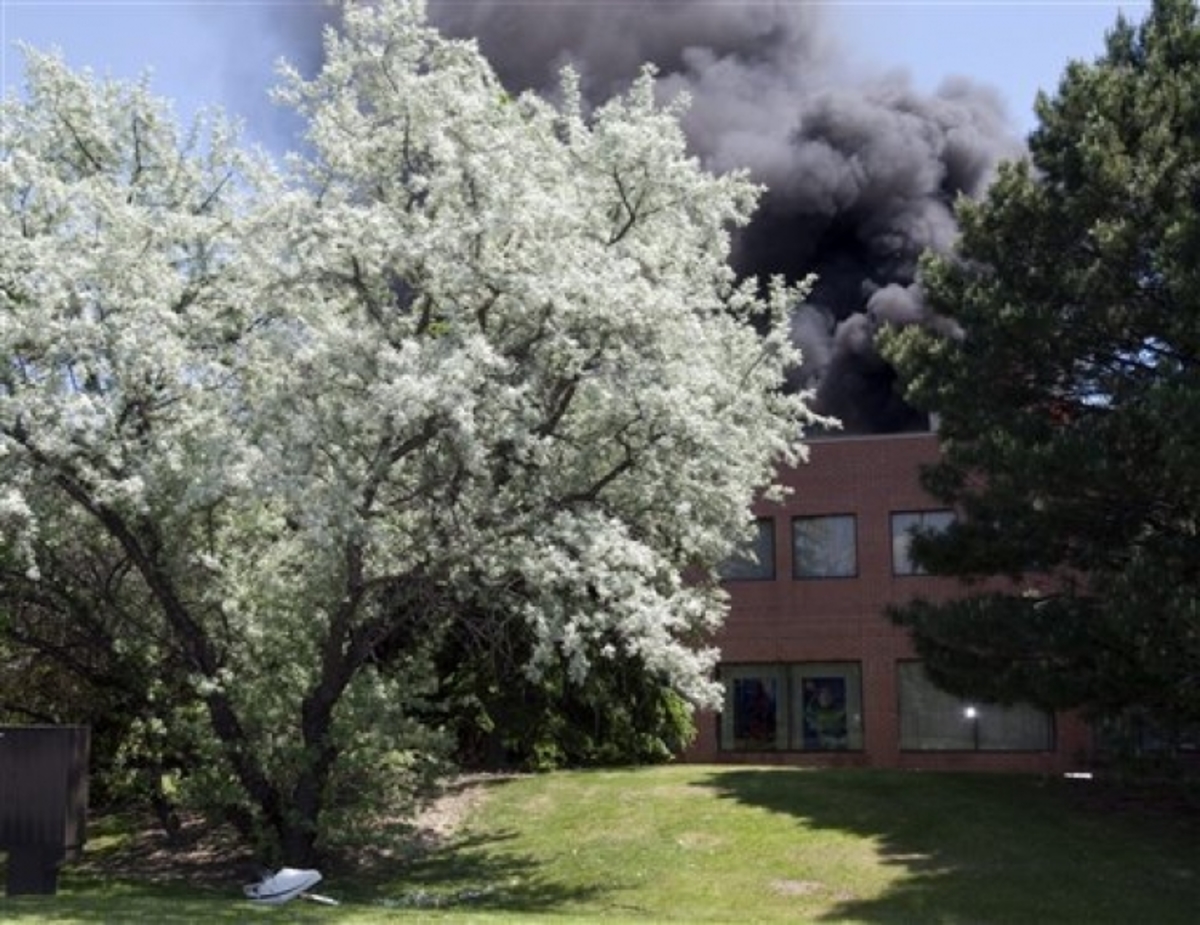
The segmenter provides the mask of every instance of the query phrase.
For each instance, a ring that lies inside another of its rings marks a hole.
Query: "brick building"
[[[918,480],[919,466],[937,459],[937,439],[930,433],[820,439],[811,442],[809,462],[782,476],[793,492],[783,503],[760,503],[756,557],[730,562],[726,574],[732,610],[717,641],[722,653],[720,673],[726,687],[726,706],[719,715],[701,715],[697,740],[684,756],[687,760],[815,765],[1062,772],[1081,765],[1090,746],[1089,727],[1075,715],[1050,715],[1028,705],[1006,706],[962,701],[937,690],[926,679],[905,630],[893,626],[883,613],[885,606],[918,596],[936,600],[959,593],[956,580],[922,575],[907,556],[908,530],[916,524],[935,529],[951,516],[923,491]]]

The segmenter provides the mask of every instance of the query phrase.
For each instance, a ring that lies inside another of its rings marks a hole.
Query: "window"
[[[1098,753],[1108,758],[1128,756],[1166,755],[1200,755],[1200,723],[1186,724],[1181,727],[1158,720],[1153,711],[1137,708],[1127,708],[1118,715],[1099,718],[1093,722],[1094,740]]]
[[[719,567],[718,574],[722,580],[771,580],[775,578],[775,551],[774,520],[770,518],[759,518],[756,524],[756,531],[745,549],[734,554]]]
[[[856,524],[854,515],[824,516],[794,518],[792,523],[793,543],[793,576],[798,579],[854,577],[857,573]]]
[[[916,575],[926,573],[912,558],[910,554],[911,542],[914,532],[941,532],[947,529],[954,520],[953,512],[946,510],[893,513],[891,519],[892,559],[894,575]]]
[[[798,705],[796,729],[792,732],[795,747],[808,751],[861,750],[863,746],[862,737],[861,671],[858,663],[811,663],[793,667]]]
[[[724,666],[720,672],[726,686],[720,729],[721,749],[731,751],[787,750],[820,751],[861,750],[863,746],[861,690],[861,669],[857,663],[806,663],[802,664],[755,666]]]
[[[744,666],[722,669],[721,674],[726,684],[725,707],[721,716],[721,746],[727,750],[773,750],[783,748],[786,743],[786,703],[784,670],[778,666]]]
[[[1053,719],[1050,714],[1027,704],[1003,705],[963,700],[936,688],[927,677],[921,663],[911,662],[898,665],[901,724],[901,748],[907,750],[1026,751],[1052,750],[1054,738]]]

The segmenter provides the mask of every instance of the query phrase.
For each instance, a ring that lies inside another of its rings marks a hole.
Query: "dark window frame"
[[[726,686],[725,701],[715,717],[718,753],[739,754],[762,752],[808,754],[863,754],[866,748],[864,711],[863,665],[861,660],[843,660],[754,663],[733,662],[719,666],[718,676]],[[755,736],[738,734],[754,722],[739,711],[737,700],[754,692],[747,684],[744,693],[738,691],[739,683],[769,680],[775,685],[775,700],[770,705],[771,741],[754,744]],[[842,713],[841,725],[831,727],[829,715],[819,719],[810,715],[810,709],[822,686],[829,688],[831,682],[840,682],[842,689],[832,704],[822,705]],[[811,744],[825,739],[829,744]]]
[[[934,695],[947,701],[956,701],[953,712],[961,717],[959,736],[961,740],[955,744],[940,746],[914,744],[907,738],[908,714],[906,710],[904,672],[915,668],[924,674],[921,660],[898,660],[895,664],[896,696],[900,753],[920,754],[943,753],[988,754],[1047,754],[1056,751],[1058,738],[1057,717],[1053,711],[1045,710],[1030,703],[1020,703],[1007,706],[983,701],[973,701],[940,691],[925,676],[924,681],[934,691]],[[987,744],[988,736],[983,726],[989,717],[1004,713],[1011,715],[1017,709],[1031,710],[1040,714],[1045,724],[1045,739],[1038,745],[998,747]]]
[[[897,533],[897,518],[918,518],[914,526],[918,529],[924,528],[926,517],[943,515],[947,517],[947,523],[940,527],[934,527],[934,533],[948,528],[955,520],[954,510],[947,508],[929,508],[890,511],[889,518],[890,554],[892,573],[894,577],[915,577],[928,576],[929,572],[917,564],[911,556],[911,526],[905,530],[905,538],[904,558],[909,566],[907,570],[902,569],[897,554],[897,544],[903,537]]]
[[[771,516],[756,517],[756,526],[759,532],[753,547],[757,550],[764,536],[769,537],[769,555],[760,558],[759,562],[752,562],[747,558],[736,553],[718,567],[718,576],[722,583],[734,582],[775,581],[777,576],[777,538],[775,530],[775,518]],[[738,562],[745,563],[746,573],[740,574],[728,574],[726,570]],[[762,574],[752,574],[756,570],[760,570]],[[763,530],[765,524],[767,529]]]
[[[838,512],[826,514],[810,514],[796,515],[791,518],[790,533],[792,572],[792,580],[803,581],[845,580],[858,578],[860,574],[860,565],[858,527],[858,515],[853,512]],[[849,548],[852,560],[850,570],[846,572],[801,574],[801,558],[797,549],[797,524],[806,521],[848,521],[851,526],[851,542]]]

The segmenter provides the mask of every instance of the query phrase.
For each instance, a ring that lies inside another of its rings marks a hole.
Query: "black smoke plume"
[[[902,72],[855,76],[842,63],[847,40],[834,38],[826,6],[807,3],[687,0],[429,0],[430,20],[447,34],[475,38],[509,89],[554,93],[560,68],[570,62],[580,74],[585,97],[597,102],[626,86],[646,60],[656,64],[664,98],[685,90],[693,100],[684,125],[694,152],[715,172],[744,166],[768,189],[755,220],[735,244],[735,267],[744,274],[782,274],[793,281],[815,272],[819,280],[807,303],[796,307],[792,328],[805,357],[792,385],[816,390],[818,409],[841,418],[847,433],[921,429],[924,420],[896,393],[894,373],[875,351],[875,333],[885,324],[940,324],[923,307],[916,260],[925,249],[946,250],[956,232],[951,206],[958,195],[977,196],[985,189],[999,160],[1021,154],[997,93],[963,78],[950,78],[932,96],[916,92]],[[303,71],[319,65],[319,30],[331,20],[328,7],[270,7],[273,28]]]

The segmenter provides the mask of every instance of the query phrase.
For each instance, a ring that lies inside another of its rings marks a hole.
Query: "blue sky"
[[[20,86],[22,58],[13,45],[21,40],[43,48],[58,46],[71,64],[122,77],[134,77],[151,67],[155,91],[176,101],[180,114],[188,115],[201,103],[220,103],[245,115],[254,136],[257,121],[273,118],[267,103],[245,89],[265,84],[284,45],[257,27],[265,13],[309,0],[0,0],[0,39],[3,43],[3,84],[6,92]],[[1102,52],[1104,35],[1122,9],[1135,21],[1141,19],[1149,3],[1094,0],[836,0],[828,5],[838,36],[852,58],[869,69],[906,69],[919,89],[932,90],[948,75],[965,75],[999,90],[1007,103],[1015,130],[1023,134],[1034,125],[1031,104],[1037,89],[1053,89],[1068,59],[1091,59]]]
[[[1054,90],[1069,59],[1091,60],[1103,53],[1105,35],[1122,12],[1135,23],[1143,19],[1150,6],[1149,0],[1119,3],[1108,0],[923,0],[865,0],[836,4],[840,17],[847,22],[845,31],[865,58],[877,65],[906,67],[919,87],[930,91],[949,75],[964,75],[997,88],[1005,99],[1015,125],[1025,133],[1035,125],[1032,104],[1038,90]]]

